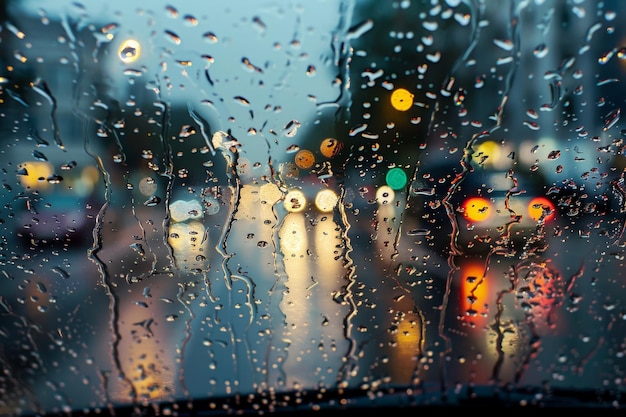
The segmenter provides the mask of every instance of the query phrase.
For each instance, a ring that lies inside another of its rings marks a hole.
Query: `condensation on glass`
[[[0,17],[0,183],[0,364],[0,414],[18,415],[126,406],[195,407],[268,410],[290,403],[312,410],[327,404],[397,401],[407,404],[453,404],[505,392],[512,402],[550,405],[562,393],[595,391],[593,405],[622,406],[626,375],[624,236],[626,202],[623,107],[626,49],[622,2],[586,0],[428,1],[253,1],[87,2],[3,1]]]

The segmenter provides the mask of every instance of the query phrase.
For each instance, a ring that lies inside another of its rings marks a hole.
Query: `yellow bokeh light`
[[[402,88],[397,88],[399,89],[394,90],[391,96],[391,103],[394,108],[399,111],[407,111],[412,107],[414,95],[406,89]]]
[[[383,185],[376,190],[376,200],[379,205],[385,205],[390,204],[394,200],[395,196],[395,191],[390,187],[386,185]]]
[[[120,60],[124,63],[131,63],[136,61],[140,57],[141,51],[141,46],[139,42],[133,39],[128,39],[121,43],[119,50],[119,54]]]
[[[486,199],[478,197],[474,197],[467,199],[463,205],[464,214],[467,219],[472,222],[481,222],[487,220],[491,216],[492,212],[492,205],[490,201]]]
[[[538,221],[545,211],[545,216],[543,219],[544,222],[552,219],[555,215],[555,208],[554,203],[548,199],[544,197],[537,197],[532,199],[528,205],[528,214],[534,221]]]
[[[277,201],[279,201],[282,196],[282,192],[275,183],[266,183],[259,187],[259,199],[262,204],[267,204],[272,207]]]
[[[332,190],[328,189],[325,189],[320,191],[316,194],[315,203],[316,208],[320,211],[325,213],[332,212],[338,201],[338,197],[336,193]]]
[[[170,244],[176,255],[182,257],[187,255],[190,259],[194,259],[196,253],[203,250],[207,245],[206,239],[209,235],[205,235],[205,226],[199,221],[195,221],[171,223],[168,230],[168,243]]]
[[[296,154],[295,159],[295,163],[299,168],[303,169],[307,169],[313,166],[315,162],[315,158],[314,154],[310,151],[305,149],[306,150],[301,150]]]
[[[29,189],[40,189],[48,187],[49,184],[47,180],[54,172],[53,166],[49,162],[39,161],[32,161],[21,164],[21,167],[25,168],[27,175],[19,175],[19,180],[22,186]]]
[[[303,214],[288,214],[285,219],[278,233],[280,248],[284,255],[288,257],[296,256],[305,256],[308,243],[306,228]]]
[[[283,203],[286,210],[293,213],[297,212],[301,212],[305,209],[306,205],[306,196],[302,191],[298,189],[294,189],[289,191],[286,195]]]

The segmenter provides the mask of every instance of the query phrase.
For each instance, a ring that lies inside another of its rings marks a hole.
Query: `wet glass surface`
[[[267,412],[292,407],[302,411],[390,405],[412,407],[484,404],[531,407],[586,406],[623,410],[626,379],[625,130],[621,117],[626,50],[623,2],[582,0],[249,1],[57,2],[0,1],[0,285],[0,414],[16,416],[76,412],[105,414],[128,409],[165,414]]]

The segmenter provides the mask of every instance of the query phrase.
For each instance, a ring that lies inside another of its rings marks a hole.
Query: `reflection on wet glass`
[[[214,409],[268,411],[287,404],[313,410],[329,404],[458,404],[508,393],[513,404],[549,406],[564,399],[622,408],[624,379],[624,210],[626,203],[621,81],[624,64],[623,29],[618,23],[624,5],[612,0],[469,2],[454,0],[373,2],[363,1],[258,4],[243,0],[206,5],[175,1],[132,7],[116,0],[105,5],[32,0],[4,2],[1,15],[0,128],[3,137],[0,221],[0,312],[1,414],[28,415],[123,406]]]

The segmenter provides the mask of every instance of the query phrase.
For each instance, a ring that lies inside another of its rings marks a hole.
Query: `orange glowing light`
[[[493,211],[492,207],[492,203],[487,199],[479,197],[473,197],[466,200],[463,204],[463,211],[465,216],[469,221],[474,222],[481,222],[486,220],[492,215]]]
[[[390,98],[392,106],[399,111],[407,111],[412,107],[413,103],[414,95],[406,89],[402,88],[397,88],[399,89],[394,90]]]
[[[541,216],[545,213],[544,222],[551,220],[555,217],[555,207],[553,202],[548,199],[544,197],[535,197],[529,202],[528,207],[528,214],[534,221],[538,221]]]
[[[463,317],[476,325],[483,324],[486,319],[485,314],[488,304],[489,287],[487,279],[484,275],[485,269],[485,265],[481,262],[469,262],[461,268],[461,298],[460,303],[462,307]]]

